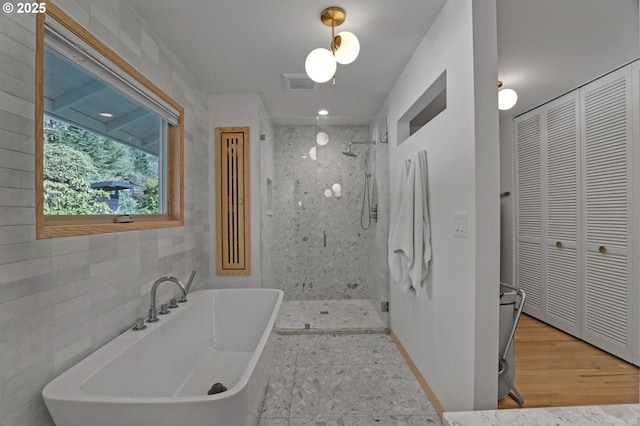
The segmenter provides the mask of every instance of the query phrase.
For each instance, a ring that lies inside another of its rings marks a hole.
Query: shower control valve
[[[377,205],[373,205],[375,206],[371,207],[371,218],[376,221],[377,221],[378,217],[378,207]]]

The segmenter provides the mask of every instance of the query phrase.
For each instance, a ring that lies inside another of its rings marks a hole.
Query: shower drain
[[[329,311],[320,311],[320,314],[329,314]]]

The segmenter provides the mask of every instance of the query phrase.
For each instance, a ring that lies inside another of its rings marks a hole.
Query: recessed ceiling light
[[[324,116],[328,115],[328,110],[324,109],[322,109],[318,111],[318,113],[320,116]]]
[[[106,112],[101,112],[98,114],[102,117],[109,118],[113,118],[114,116],[113,114]]]

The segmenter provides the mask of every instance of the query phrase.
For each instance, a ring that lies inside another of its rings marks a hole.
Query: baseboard
[[[400,341],[392,330],[389,330],[389,334],[395,343],[414,375],[418,381],[423,390],[427,395],[433,404],[440,416],[442,416],[444,412],[444,408],[436,395],[428,384]]]

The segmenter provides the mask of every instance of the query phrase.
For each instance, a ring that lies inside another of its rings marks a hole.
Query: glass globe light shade
[[[318,132],[316,138],[317,144],[323,146],[327,145],[328,141],[329,143],[329,138],[327,133],[323,132]]]
[[[317,152],[316,147],[312,147],[309,151],[309,155],[311,159],[316,160],[317,158]]]
[[[337,67],[336,61],[330,50],[323,48],[317,48],[310,52],[305,61],[305,70],[310,79],[318,83],[323,83],[329,81],[335,74]]]
[[[341,196],[341,185],[338,183],[334,183],[331,188],[332,191],[335,197],[340,198]]]
[[[503,89],[498,92],[498,108],[501,110],[507,110],[511,108],[516,104],[517,100],[517,93],[512,89]]]
[[[336,35],[336,38],[340,36],[340,44],[335,53],[335,58],[338,63],[346,65],[351,63],[358,57],[360,49],[360,44],[358,38],[352,33],[347,31],[343,31]]]

